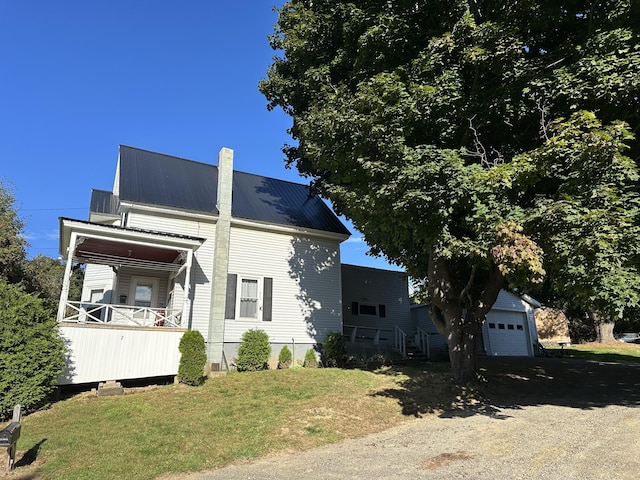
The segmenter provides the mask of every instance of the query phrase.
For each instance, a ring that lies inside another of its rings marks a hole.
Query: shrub
[[[268,335],[264,331],[256,329],[252,329],[247,331],[243,334],[241,343],[238,349],[237,367],[239,371],[255,371],[268,369],[268,362],[271,352],[271,348]]]
[[[46,404],[49,395],[55,390],[55,383],[65,364],[65,348],[63,340],[58,334],[57,323],[52,311],[46,308],[40,298],[27,293],[20,287],[0,279],[0,419],[8,418],[15,404],[22,404],[24,413]]]
[[[204,339],[201,333],[196,330],[191,330],[184,333],[179,344],[179,350],[181,354],[180,362],[178,372],[178,380],[182,383],[189,385],[201,385],[204,380],[204,368],[207,360]]]
[[[346,343],[343,334],[340,332],[333,332],[328,334],[327,333],[323,346],[323,353],[325,361],[325,365],[329,367],[341,367],[345,365],[346,349]]]
[[[318,364],[317,360],[316,353],[313,349],[310,349],[306,352],[303,366],[306,368],[317,368]]]
[[[287,369],[291,367],[292,361],[292,353],[286,345],[281,348],[279,355],[278,369]]]

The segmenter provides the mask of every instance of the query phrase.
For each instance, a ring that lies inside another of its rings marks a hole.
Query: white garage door
[[[489,338],[486,346],[488,355],[507,356],[529,356],[528,338],[526,322],[526,314],[522,312],[498,311],[492,311],[487,315],[486,328]]]

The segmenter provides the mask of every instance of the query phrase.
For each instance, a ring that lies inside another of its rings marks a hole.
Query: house
[[[366,358],[374,354],[396,351],[401,354],[406,353],[407,335],[411,331],[410,302],[408,290],[408,278],[405,272],[387,270],[344,264],[342,264],[342,304],[343,333],[347,342],[348,353],[357,357]]]
[[[327,333],[343,332],[351,354],[361,357],[394,351],[405,357],[410,346],[432,359],[447,341],[436,333],[425,306],[411,306],[406,273],[340,264],[340,244],[351,235],[331,210],[308,186],[233,170],[233,151],[222,148],[217,166],[121,145],[112,191],[92,190],[88,221],[60,217],[60,252],[67,260],[58,313],[59,329],[68,348],[66,368],[57,382],[62,385],[176,375],[179,364],[179,341],[186,330],[199,330],[205,338],[209,371],[230,369],[243,334],[251,328],[267,332],[272,348],[271,364],[276,362],[282,346],[288,346],[297,362],[310,349],[320,350]],[[483,329],[483,352],[489,355],[531,355],[532,340],[536,339],[532,311],[520,297],[502,292]],[[81,298],[77,301],[68,298],[71,271],[76,265],[86,265]]]
[[[538,339],[534,311],[540,304],[532,298],[526,295],[519,295],[503,290],[499,294],[482,327],[482,336],[479,348],[479,353],[491,356],[535,356],[534,344],[538,344]],[[428,305],[413,305],[411,309],[411,317],[412,329],[426,336],[431,355],[437,357],[442,355],[447,349],[447,339],[439,334],[430,318]]]
[[[295,359],[303,359],[306,351],[322,343],[327,333],[342,330],[340,243],[349,237],[349,232],[325,203],[303,185],[233,170],[233,151],[222,148],[217,166],[121,145],[112,191],[93,190],[88,221],[60,218],[60,252],[67,260],[58,315],[60,331],[68,347],[67,367],[58,383],[65,384],[175,375],[179,359],[178,342],[186,329],[198,329],[205,337],[209,369],[226,369],[232,362],[244,332],[255,327],[268,333],[275,359],[284,344],[294,351]],[[79,263],[86,266],[81,300],[72,302],[68,297],[71,268]]]

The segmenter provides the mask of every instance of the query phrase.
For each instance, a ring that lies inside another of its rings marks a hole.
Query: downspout
[[[231,217],[232,203],[233,161],[233,150],[223,147],[218,154],[218,171],[217,200],[218,218],[215,229],[213,270],[212,274],[210,311],[207,338],[207,356],[210,371],[219,371],[223,356],[223,350],[226,296],[229,255]]]

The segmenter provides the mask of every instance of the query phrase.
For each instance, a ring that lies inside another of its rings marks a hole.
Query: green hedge
[[[21,404],[25,413],[47,403],[48,398],[55,388],[55,383],[65,364],[65,348],[64,343],[58,332],[56,320],[52,311],[45,307],[41,299],[31,294],[26,293],[18,285],[6,283],[5,279],[0,279],[0,421],[9,418],[15,404]]]

